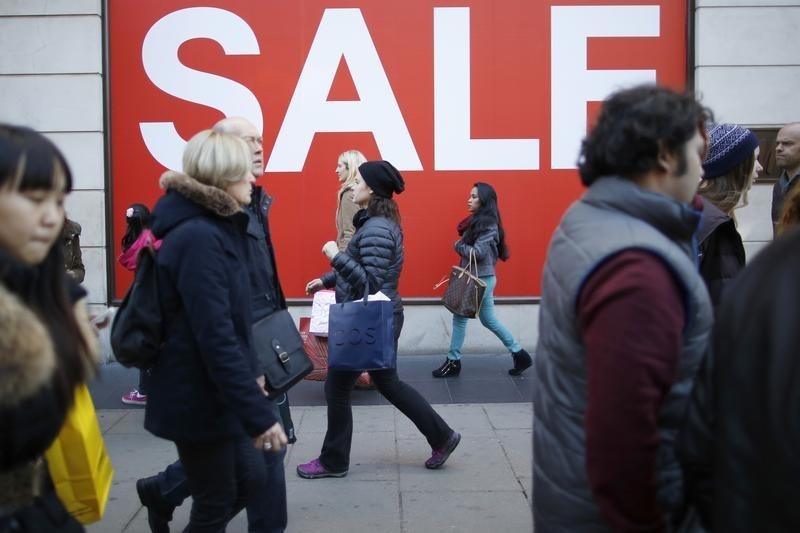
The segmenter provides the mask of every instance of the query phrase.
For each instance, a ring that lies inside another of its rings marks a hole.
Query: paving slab
[[[344,479],[301,480],[295,473],[296,464],[318,457],[327,423],[325,406],[293,406],[292,413],[298,432],[298,443],[290,445],[285,458],[289,517],[288,533],[336,532],[423,533],[445,531],[464,533],[478,532],[531,531],[531,404],[512,403],[508,404],[449,404],[433,406],[463,436],[461,443],[443,468],[436,470],[425,469],[423,464],[430,454],[430,447],[410,421],[391,405],[371,405],[353,406],[354,428],[350,473]],[[156,473],[177,457],[173,443],[151,436],[143,427],[143,411],[139,409],[100,409],[98,417],[116,474],[103,520],[86,528],[89,533],[148,533],[146,513],[139,503],[135,488],[135,479]],[[187,500],[174,514],[171,531],[181,531],[188,523],[192,500]],[[229,533],[247,532],[245,513],[241,513],[228,526]]]
[[[434,493],[423,491],[402,491],[403,521],[403,533],[516,533],[533,531],[532,519],[527,500],[520,492],[489,491],[473,492],[451,491],[439,490]]]

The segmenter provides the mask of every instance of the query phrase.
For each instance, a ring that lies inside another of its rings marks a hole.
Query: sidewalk
[[[456,532],[528,532],[532,530],[530,507],[531,481],[531,436],[532,414],[529,378],[509,378],[505,372],[511,358],[495,356],[467,356],[460,378],[434,381],[429,372],[440,362],[431,356],[402,356],[399,360],[400,377],[416,386],[450,425],[462,434],[462,441],[445,466],[433,472],[423,466],[431,451],[413,424],[374,391],[354,391],[354,424],[353,445],[349,475],[339,479],[303,480],[295,474],[296,465],[318,456],[325,430],[326,412],[322,382],[305,382],[291,392],[292,413],[298,437],[297,443],[289,447],[286,460],[289,524],[286,532],[386,532],[411,533]],[[143,428],[144,409],[125,406],[118,399],[136,379],[136,372],[108,364],[102,380],[92,387],[104,436],[116,472],[104,520],[87,528],[90,533],[149,533],[145,512],[139,503],[134,486],[137,478],[155,473],[176,458],[173,444],[150,435]],[[188,521],[190,501],[176,509],[171,531],[181,531]],[[230,532],[247,532],[244,512],[227,527]],[[461,403],[444,398],[455,396],[469,400],[470,392],[481,400]],[[503,403],[488,403],[504,395],[513,398]]]

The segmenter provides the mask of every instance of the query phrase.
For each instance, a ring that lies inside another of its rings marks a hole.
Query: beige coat
[[[344,251],[353,235],[355,231],[353,223],[353,218],[359,208],[352,200],[352,186],[344,186],[339,189],[337,199],[336,222],[337,234],[336,243],[340,251]]]

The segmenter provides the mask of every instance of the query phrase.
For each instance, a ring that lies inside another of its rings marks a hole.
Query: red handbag
[[[309,332],[310,324],[310,317],[300,317],[299,322],[299,327],[300,335],[303,341],[304,349],[313,363],[314,369],[308,374],[304,379],[318,381],[325,381],[327,377],[328,367],[328,341],[327,337],[318,336]],[[356,382],[355,387],[363,389],[374,389],[375,387],[368,373],[364,372],[359,377]]]

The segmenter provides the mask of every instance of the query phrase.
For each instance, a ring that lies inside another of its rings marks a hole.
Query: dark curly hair
[[[463,236],[463,242],[471,246],[475,244],[480,235],[488,228],[493,225],[497,225],[499,234],[499,241],[497,245],[498,258],[504,261],[508,259],[510,255],[505,240],[505,234],[499,211],[497,195],[493,187],[487,183],[481,182],[477,182],[472,185],[476,188],[480,205],[470,218]]]
[[[681,149],[699,130],[705,136],[704,124],[713,118],[711,111],[700,104],[693,95],[651,85],[644,85],[616,92],[605,100],[595,126],[583,141],[578,162],[579,173],[583,184],[589,186],[600,177],[614,175],[633,180],[659,167],[658,157],[662,150],[678,156],[679,172],[684,172],[686,165],[685,155]]]

